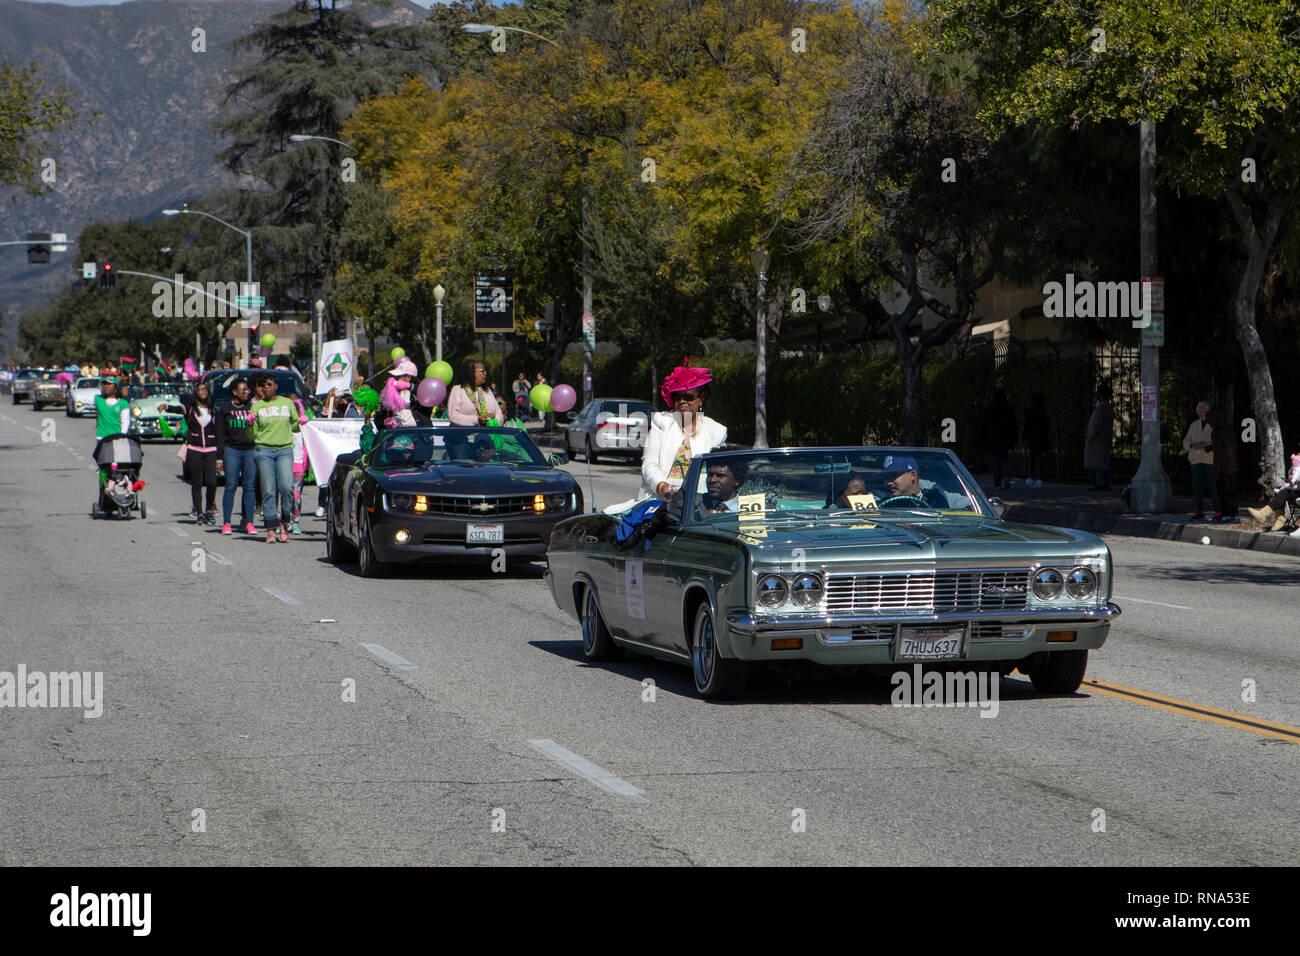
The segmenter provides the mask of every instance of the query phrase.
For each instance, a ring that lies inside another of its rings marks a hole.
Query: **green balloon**
[[[550,411],[550,396],[553,389],[548,385],[542,384],[538,384],[531,389],[529,395],[532,406],[539,411],[544,413]]]
[[[262,335],[260,340],[262,348],[273,349],[276,343],[276,338],[273,333],[267,332]]]
[[[453,376],[453,370],[451,365],[444,361],[436,361],[428,365],[425,374],[425,378],[436,378],[443,382],[444,385],[450,386]]]
[[[405,350],[400,347],[394,347],[390,353],[390,361],[395,362],[406,355]]]

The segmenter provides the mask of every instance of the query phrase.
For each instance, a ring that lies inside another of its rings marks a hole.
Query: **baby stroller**
[[[92,517],[115,517],[132,518],[132,510],[138,510],[141,518],[147,518],[147,509],[139,491],[143,486],[140,476],[142,461],[142,451],[139,439],[125,434],[115,434],[101,439],[95,448],[94,457],[99,469],[100,478],[99,495],[92,505]]]

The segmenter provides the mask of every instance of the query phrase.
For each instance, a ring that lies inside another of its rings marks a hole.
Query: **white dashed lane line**
[[[172,527],[170,530],[175,534],[180,537],[184,538],[188,538],[189,536],[188,532],[181,528],[177,527]]]
[[[207,556],[219,564],[228,566],[234,564],[231,560],[219,554],[208,551]]]
[[[1112,596],[1112,600],[1146,604],[1175,609],[1192,610],[1195,608],[1187,606],[1172,604],[1129,597]]]
[[[392,664],[399,669],[409,671],[416,671],[419,667],[379,644],[371,643],[362,643],[359,645],[372,654]]]
[[[276,588],[263,588],[264,591],[281,601],[289,605],[298,606],[302,606],[302,603],[288,594]]]
[[[624,799],[638,803],[648,803],[647,799],[642,791],[630,783],[612,774],[575,753],[548,739],[528,740],[528,744],[548,757],[561,763],[607,792]]]

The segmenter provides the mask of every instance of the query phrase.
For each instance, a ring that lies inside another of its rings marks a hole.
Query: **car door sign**
[[[628,560],[625,565],[625,585],[628,614],[630,618],[639,619],[645,619],[644,582],[644,562]]]

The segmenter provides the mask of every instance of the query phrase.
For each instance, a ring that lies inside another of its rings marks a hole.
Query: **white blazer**
[[[643,449],[642,478],[639,498],[657,497],[657,484],[668,480],[667,476],[677,452],[685,436],[673,412],[657,412],[652,416],[648,435]],[[695,437],[690,439],[690,447],[693,458],[718,448],[727,441],[728,429],[716,421],[701,414],[697,416],[698,426]]]

